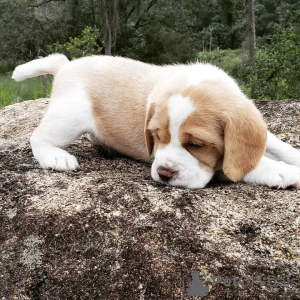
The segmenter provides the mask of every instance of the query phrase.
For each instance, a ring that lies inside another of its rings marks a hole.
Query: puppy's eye
[[[187,148],[193,149],[197,149],[203,147],[203,144],[190,142],[187,142],[186,145]]]

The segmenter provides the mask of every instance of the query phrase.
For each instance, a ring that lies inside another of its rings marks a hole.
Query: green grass
[[[49,76],[47,79],[46,87],[47,91],[45,94],[41,77],[36,78],[32,78],[21,82],[17,82],[10,78],[12,73],[7,73],[5,74],[0,74],[0,107],[3,107],[12,104],[28,100],[46,97],[50,94],[51,90],[51,81]]]

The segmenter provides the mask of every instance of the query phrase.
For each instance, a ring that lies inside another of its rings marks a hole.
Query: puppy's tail
[[[17,81],[21,81],[30,78],[42,75],[49,74],[55,75],[62,66],[69,62],[68,58],[65,55],[61,54],[52,54],[47,57],[34,60],[24,64],[17,66],[13,73],[12,78],[13,79]]]

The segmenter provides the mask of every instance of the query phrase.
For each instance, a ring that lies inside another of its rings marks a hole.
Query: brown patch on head
[[[146,116],[145,129],[145,134],[147,150],[150,156],[154,150],[155,151],[158,145],[163,146],[170,143],[171,138],[169,130],[169,119],[167,109],[168,101],[161,101],[158,103],[151,103],[150,107],[148,108]]]
[[[169,123],[168,104],[171,97],[176,94],[180,94],[184,89],[186,82],[178,79],[177,80],[167,81],[163,81],[159,84],[154,89],[151,93],[148,99],[149,104],[146,114],[146,118],[144,131],[148,155],[150,155],[155,152],[158,146],[163,147],[169,143],[170,143],[171,137],[169,130]]]
[[[155,108],[155,104],[153,103],[151,103],[150,107],[147,109],[146,114],[145,125],[144,127],[145,141],[148,155],[151,156],[153,151],[154,145],[154,139],[152,134],[149,128],[148,129],[149,123],[154,114]]]
[[[247,99],[242,93],[234,89],[227,84],[221,81],[206,81],[197,86],[192,86],[188,88],[182,93],[184,97],[189,97],[196,108],[195,112],[188,117],[182,125],[180,131],[180,141],[192,155],[196,157],[200,163],[216,170],[219,166],[224,154],[223,167],[224,172],[232,181],[237,181],[249,172],[256,167],[265,150],[267,131],[267,127],[259,112],[251,101]],[[188,147],[190,142],[193,147]],[[197,143],[201,146],[196,147]]]
[[[196,109],[182,124],[179,133],[179,139],[182,144],[199,162],[199,166],[204,168],[211,172],[220,169],[224,151],[224,146],[223,129],[215,105],[209,96],[202,92],[201,88],[195,86],[191,86],[182,93],[183,97],[189,97]]]

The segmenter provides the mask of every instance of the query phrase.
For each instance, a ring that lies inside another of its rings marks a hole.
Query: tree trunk
[[[109,13],[110,12],[106,11],[105,16],[106,21],[105,19],[106,24],[105,29],[105,55],[111,55],[112,38],[111,21],[110,23]]]
[[[257,95],[256,81],[254,77],[253,62],[256,56],[257,49],[256,48],[256,43],[255,22],[255,17],[254,10],[255,0],[245,0],[246,21],[247,31],[247,43],[249,54],[249,62],[251,73],[251,78],[252,82],[251,87],[251,97],[256,99]]]
[[[213,36],[213,29],[214,29],[212,25],[209,26],[210,34],[210,52],[212,52],[212,48]]]
[[[252,62],[256,55],[256,42],[255,23],[255,17],[254,10],[255,0],[245,0],[246,2],[246,14],[247,34],[247,40],[249,52],[249,58]]]
[[[112,53],[112,48],[116,46],[116,42],[117,32],[119,24],[119,1],[117,0],[107,0],[102,2],[105,10],[105,54],[107,55],[111,55]]]

